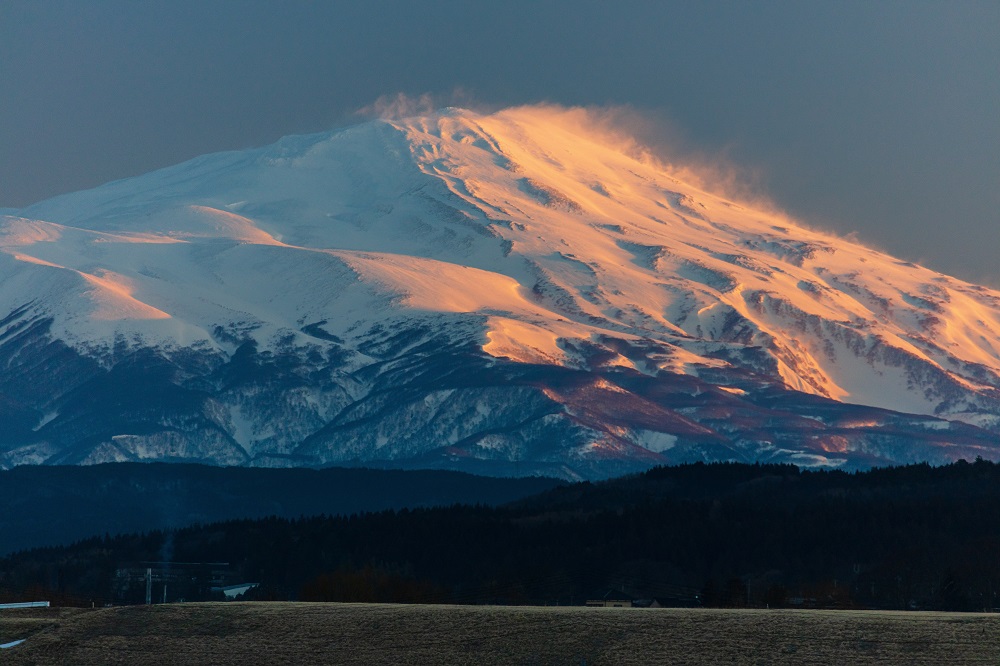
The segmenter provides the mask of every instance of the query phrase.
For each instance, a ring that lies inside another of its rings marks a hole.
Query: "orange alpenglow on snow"
[[[1000,429],[1000,293],[943,275],[833,235],[809,229],[766,206],[734,200],[693,183],[690,169],[662,163],[592,111],[528,105],[485,115],[456,108],[409,118],[379,120],[328,133],[285,138],[268,148],[211,155],[150,174],[42,202],[5,217],[0,235],[0,316],[46,318],[48,335],[107,366],[113,350],[151,348],[168,361],[196,349],[208,367],[224,367],[247,344],[273,358],[323,358],[324,388],[303,381],[281,404],[304,419],[299,427],[277,427],[241,396],[220,396],[216,426],[232,448],[224,461],[251,462],[277,455],[324,463],[361,457],[396,459],[466,445],[472,458],[514,460],[554,427],[569,443],[569,458],[552,455],[551,464],[613,453],[642,465],[690,459],[771,459],[832,466],[995,454],[986,441]],[[589,378],[573,389],[523,377],[502,388],[513,406],[519,399],[538,405],[538,417],[514,439],[499,430],[516,427],[486,407],[466,405],[467,425],[440,414],[465,384],[442,384],[369,434],[357,424],[379,412],[358,406],[386,387],[375,378],[402,359],[457,348],[492,367]],[[784,439],[766,433],[764,413],[784,401],[796,404]],[[889,423],[919,435],[920,445],[882,444]],[[40,436],[18,456],[42,462],[51,443]],[[702,405],[707,390],[719,404]],[[620,412],[594,406],[605,399]]]

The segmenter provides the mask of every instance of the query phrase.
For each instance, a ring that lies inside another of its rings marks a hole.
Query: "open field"
[[[5,664],[305,664],[719,664],[996,664],[1000,658],[1000,615],[853,611],[724,610],[690,609],[615,609],[275,603],[209,603],[122,607],[96,610],[49,609],[0,612],[0,644],[26,637],[25,643],[0,653],[0,660]]]

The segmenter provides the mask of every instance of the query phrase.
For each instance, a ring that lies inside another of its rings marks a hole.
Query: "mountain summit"
[[[852,468],[878,464],[1000,456],[1000,293],[952,278],[699,189],[575,110],[525,106],[487,115],[452,108],[424,117],[370,122],[335,132],[288,137],[267,148],[207,155],[167,169],[48,200],[0,218],[0,445],[0,466],[168,459],[265,466],[352,464],[458,468],[494,474],[545,474],[598,478],[659,464],[698,460],[760,460]]]

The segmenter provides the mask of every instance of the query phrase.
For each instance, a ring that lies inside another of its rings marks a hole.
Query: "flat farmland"
[[[1000,615],[916,612],[676,609],[595,609],[591,608],[274,603],[177,604],[99,609],[36,609],[0,611],[0,644],[23,638],[26,642],[0,652],[3,664],[393,664],[723,664],[997,664],[1000,660]]]

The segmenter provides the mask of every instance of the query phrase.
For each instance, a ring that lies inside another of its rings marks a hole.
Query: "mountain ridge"
[[[1000,426],[1000,295],[702,190],[574,109],[518,107],[487,115],[454,109],[416,118],[376,121],[337,131],[284,139],[266,148],[210,155],[156,172],[50,200],[3,217],[0,244],[0,352],[5,410],[19,426],[0,442],[0,464],[189,459],[222,464],[325,465],[354,460],[420,466],[511,468],[527,474],[558,469],[564,478],[611,476],[656,464],[697,460],[761,460],[837,467],[1000,456],[994,437]],[[32,386],[35,368],[50,368],[60,378],[57,386]]]

